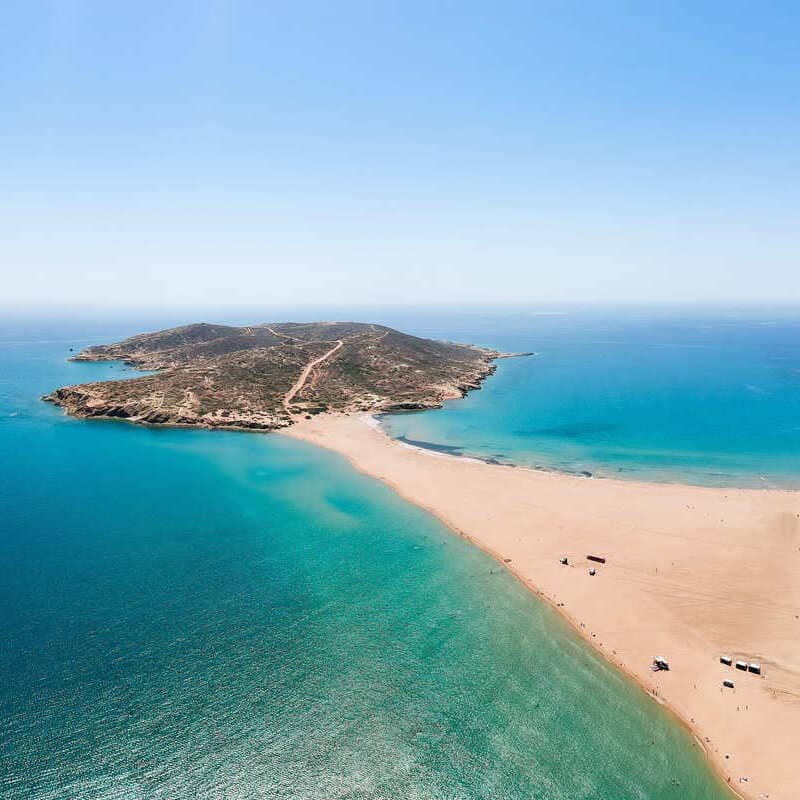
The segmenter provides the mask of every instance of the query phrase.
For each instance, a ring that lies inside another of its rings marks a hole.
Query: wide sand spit
[[[357,469],[390,485],[403,497],[435,514],[449,527],[493,556],[536,593],[558,609],[582,636],[687,724],[731,788],[744,797],[798,800],[800,790],[800,492],[713,488],[586,478],[493,464],[426,451],[391,440],[368,415],[325,414],[303,421],[282,432],[343,454]],[[737,669],[736,661],[760,665],[761,675]],[[668,660],[670,671],[652,671],[654,656]],[[733,658],[731,667],[719,662],[722,655]],[[602,557],[605,563],[587,560],[588,554]]]

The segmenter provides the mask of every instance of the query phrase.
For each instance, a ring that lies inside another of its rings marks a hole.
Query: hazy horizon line
[[[114,312],[122,310],[150,310],[157,311],[181,309],[195,309],[199,310],[220,309],[244,310],[255,309],[315,309],[319,308],[366,309],[453,309],[476,310],[494,308],[513,308],[522,310],[553,309],[558,307],[572,309],[608,307],[613,308],[724,308],[732,309],[767,308],[800,309],[800,300],[704,300],[698,301],[676,300],[614,300],[603,299],[567,301],[547,300],[525,301],[465,301],[449,302],[445,301],[427,302],[300,302],[274,301],[239,303],[188,302],[182,303],[118,303],[0,302],[0,311],[7,312],[36,310],[43,311],[58,310],[103,311]]]

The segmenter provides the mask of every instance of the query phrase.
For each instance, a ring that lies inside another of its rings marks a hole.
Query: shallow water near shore
[[[421,335],[448,336],[507,351],[536,351],[534,357],[499,360],[497,373],[463,400],[447,402],[443,410],[384,416],[381,424],[390,435],[427,447],[517,465],[627,479],[755,488],[800,488],[800,311],[793,309],[622,309],[569,309],[550,313],[516,310],[420,321],[417,327]]]
[[[7,332],[0,346],[0,454],[7,468],[1,490],[0,681],[0,794],[5,798],[442,798],[712,800],[729,796],[688,734],[664,711],[602,660],[554,613],[488,557],[377,482],[356,473],[338,456],[284,437],[182,430],[151,430],[123,424],[71,420],[37,398],[57,385],[129,373],[119,365],[65,363],[78,322],[68,336],[56,329]],[[96,341],[118,338],[118,330],[95,328]]]

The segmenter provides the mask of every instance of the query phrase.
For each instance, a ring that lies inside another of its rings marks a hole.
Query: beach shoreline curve
[[[800,728],[800,567],[796,554],[800,540],[800,492],[769,489],[735,489],[603,479],[514,467],[430,450],[389,438],[373,414],[322,414],[278,432],[340,453],[359,471],[384,482],[404,498],[434,515],[456,534],[483,550],[561,615],[584,640],[673,715],[689,731],[732,794],[750,800],[768,795],[773,799],[800,797],[800,777],[791,770],[792,735]],[[719,655],[727,651],[763,664],[763,674],[756,676],[719,664]],[[678,667],[668,672],[651,672],[650,664],[655,652],[666,652]],[[590,575],[586,556],[594,547],[608,560]],[[721,687],[725,678],[736,680],[735,691]],[[764,547],[748,547],[748,542],[765,538]]]

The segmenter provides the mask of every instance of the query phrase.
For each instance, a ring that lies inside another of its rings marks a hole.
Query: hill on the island
[[[114,418],[155,425],[182,425],[252,429],[272,429],[287,426],[300,416],[327,411],[385,411],[438,407],[446,399],[462,396],[495,369],[491,361],[501,354],[471,346],[415,337],[381,325],[347,322],[319,322],[315,323],[278,323],[239,327],[201,323],[135,336],[114,344],[91,346],[73,358],[77,361],[121,361],[154,373],[129,379],[81,384],[58,389],[44,399],[62,405],[68,413],[84,417]]]

